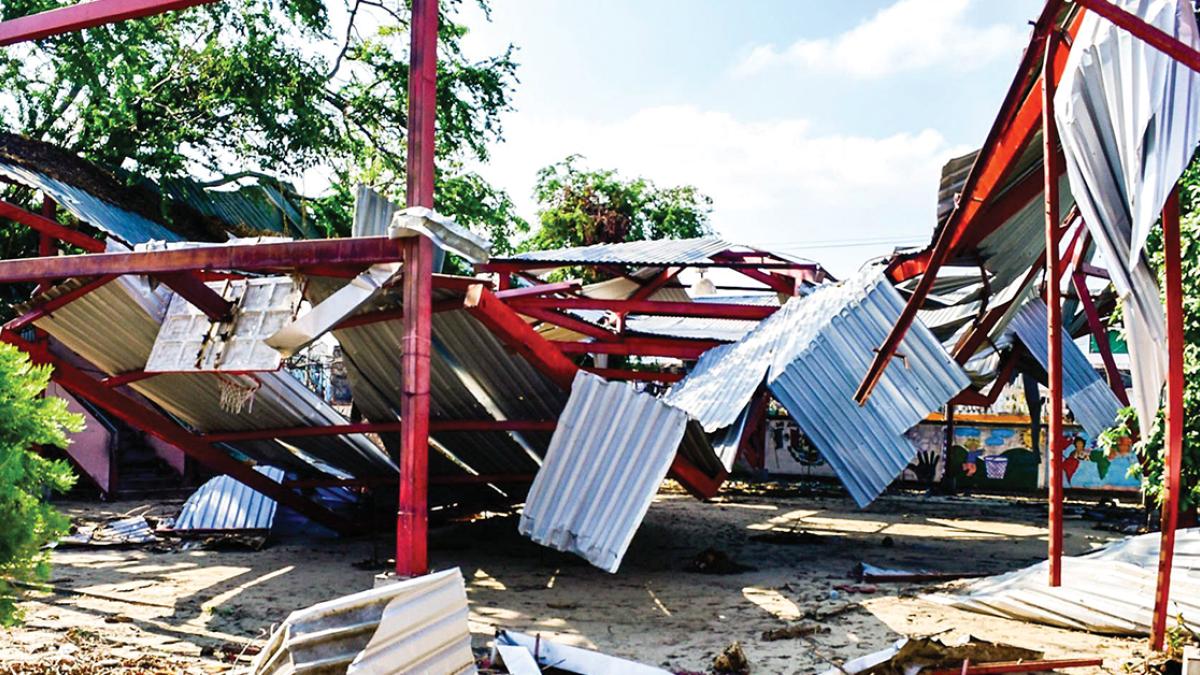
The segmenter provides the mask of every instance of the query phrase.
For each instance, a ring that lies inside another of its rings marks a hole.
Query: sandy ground
[[[526,631],[676,670],[706,671],[714,655],[735,639],[741,642],[756,673],[812,673],[887,645],[902,635],[969,633],[977,637],[1045,650],[1047,657],[1103,656],[1106,665],[1090,672],[1123,672],[1125,663],[1140,663],[1146,652],[1143,640],[1117,639],[993,618],[938,606],[916,597],[933,585],[880,584],[876,593],[832,592],[856,563],[957,572],[1002,572],[1035,562],[1045,556],[1044,506],[1028,500],[1005,498],[933,498],[907,494],[886,496],[862,512],[838,492],[790,487],[727,489],[715,503],[703,504],[670,489],[659,494],[617,575],[609,575],[572,556],[545,549],[517,536],[515,516],[499,517],[440,528],[431,535],[431,563],[437,569],[459,566],[467,580],[475,647],[483,649],[498,627]],[[176,671],[221,672],[229,660],[259,644],[271,626],[295,609],[370,587],[392,545],[389,540],[274,542],[262,550],[63,549],[55,552],[52,582],[61,592],[33,594],[25,604],[26,626],[0,634],[0,664],[70,656],[81,639],[101,642],[113,662],[142,655],[169,655]],[[838,612],[819,620],[829,631],[803,638],[764,642],[760,634],[806,614]],[[1068,554],[1084,553],[1119,535],[1094,529],[1090,520],[1068,520],[1065,547]],[[751,569],[723,576],[688,572],[697,554],[712,547]],[[68,503],[61,506],[79,522],[126,512],[138,503]],[[800,543],[780,544],[760,539],[771,531],[809,532]],[[171,513],[173,505],[158,505],[159,512]]]

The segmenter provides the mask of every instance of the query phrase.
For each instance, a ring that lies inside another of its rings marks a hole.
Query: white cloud
[[[782,49],[773,44],[755,45],[734,68],[735,75],[750,75],[778,67],[792,67],[812,72],[842,73],[861,78],[876,78],[899,72],[937,66],[963,71],[978,67],[997,57],[1017,53],[1027,43],[1027,31],[1017,26],[1002,24],[980,27],[968,25],[965,16],[971,0],[899,0],[848,31],[831,38],[799,40]]]
[[[927,239],[933,227],[938,178],[942,161],[965,149],[950,146],[938,132],[928,129],[882,137],[815,134],[807,120],[796,118],[744,122],[729,114],[685,105],[647,108],[612,123],[569,119],[539,119],[531,115],[515,116],[506,123],[507,142],[496,148],[491,162],[480,173],[515,197],[522,214],[533,220],[535,207],[530,196],[536,170],[573,153],[583,154],[588,167],[613,168],[628,176],[642,175],[662,185],[693,184],[714,199],[713,223],[718,232],[732,240],[749,244],[774,245],[830,263],[835,272],[847,273],[868,256],[884,253],[889,247],[805,250],[804,242],[873,238]]]

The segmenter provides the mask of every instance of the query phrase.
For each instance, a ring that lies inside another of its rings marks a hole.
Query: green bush
[[[69,521],[44,500],[51,491],[64,492],[73,485],[75,478],[68,464],[63,460],[52,461],[37,453],[36,446],[66,447],[69,442],[65,434],[83,429],[83,416],[69,412],[64,399],[42,396],[50,380],[50,367],[33,365],[25,354],[8,344],[0,344],[0,524],[0,611],[0,625],[12,625],[20,620],[20,611],[16,604],[20,594],[12,582],[23,582],[48,577],[49,561],[44,546],[66,532]]]

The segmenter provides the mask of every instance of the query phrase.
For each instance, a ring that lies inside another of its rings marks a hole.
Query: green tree
[[[590,170],[579,167],[581,157],[574,155],[538,171],[534,194],[539,205],[538,218],[540,228],[522,244],[526,251],[644,240],[680,239],[704,236],[712,232],[709,222],[712,200],[693,186],[659,187],[645,178],[625,179],[613,170]]]
[[[0,529],[0,625],[11,625],[21,618],[16,603],[20,594],[11,581],[25,582],[48,576],[48,556],[43,547],[66,532],[69,521],[44,500],[49,491],[64,492],[73,485],[75,478],[66,462],[44,458],[32,449],[36,446],[67,447],[66,433],[83,429],[83,417],[68,411],[64,399],[42,396],[50,379],[50,367],[32,365],[27,355],[8,344],[0,344],[0,522],[5,523]]]
[[[348,234],[351,186],[359,180],[401,200],[405,181],[409,8],[406,0],[345,0],[333,17],[324,1],[227,0],[198,7],[84,30],[5,49],[0,54],[0,127],[58,145],[107,167],[124,169],[155,179],[199,174],[217,184],[276,180],[274,176],[297,177],[314,168],[327,169],[333,189],[313,203],[311,212],[331,234]],[[437,119],[439,209],[504,242],[525,224],[513,216],[510,198],[464,168],[466,162],[487,160],[489,144],[501,138],[500,114],[509,109],[516,68],[512,46],[490,57],[472,61],[459,46],[468,29],[456,20],[462,0],[446,0],[440,25]],[[0,18],[7,19],[70,4],[75,0],[6,0],[0,7]]]
[[[1200,504],[1200,158],[1195,158],[1180,180],[1182,276],[1185,344],[1184,357],[1184,434],[1183,443],[1181,508],[1194,512]],[[1148,433],[1143,434],[1138,446],[1142,466],[1134,469],[1141,472],[1146,480],[1146,493],[1160,504],[1163,496],[1164,413],[1160,409]],[[1107,445],[1115,444],[1120,436],[1127,436],[1137,429],[1136,413],[1131,407],[1123,410],[1117,425],[1102,436],[1101,441]],[[1163,277],[1163,245],[1161,227],[1155,227],[1146,243],[1150,263],[1159,276],[1160,288],[1164,288]],[[1113,317],[1114,322],[1120,318],[1119,310]]]

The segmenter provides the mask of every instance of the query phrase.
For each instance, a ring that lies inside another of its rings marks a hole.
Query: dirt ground
[[[607,574],[576,558],[537,546],[517,535],[514,515],[442,527],[431,534],[431,564],[439,570],[458,565],[467,579],[475,647],[483,649],[497,628],[520,630],[679,671],[706,671],[714,656],[733,640],[741,641],[755,673],[813,673],[886,646],[902,635],[963,634],[1044,650],[1048,658],[1098,655],[1106,660],[1102,669],[1069,671],[1117,673],[1145,656],[1144,641],[1091,635],[969,613],[932,604],[916,597],[935,585],[884,584],[873,593],[834,591],[859,561],[890,567],[958,572],[998,573],[1036,562],[1046,555],[1045,507],[1035,501],[1013,498],[936,498],[913,494],[888,495],[861,512],[842,494],[827,488],[741,485],[706,505],[668,488],[657,497],[617,575]],[[60,549],[53,554],[53,593],[34,593],[25,604],[26,625],[0,635],[0,672],[47,672],[20,664],[35,661],[62,663],[106,657],[105,663],[150,672],[219,672],[243,665],[271,627],[294,609],[370,587],[393,545],[388,541],[274,541],[261,550]],[[1092,520],[1067,520],[1066,553],[1081,554],[1121,535],[1095,529]],[[796,639],[764,641],[761,634],[804,616],[817,616],[827,632]],[[61,505],[78,522],[93,521],[132,510],[138,503],[72,503]],[[704,574],[688,571],[707,548],[717,550],[748,569],[730,574]],[[158,504],[158,513],[172,513],[178,505]],[[810,533],[781,539],[771,532]]]

